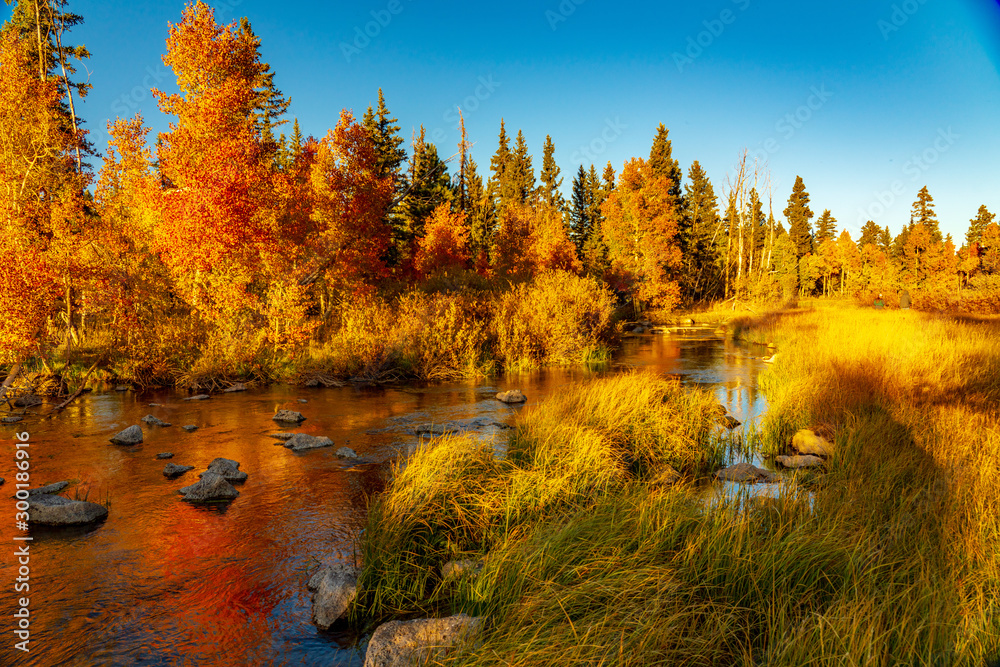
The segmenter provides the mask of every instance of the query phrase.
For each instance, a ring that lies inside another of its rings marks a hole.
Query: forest
[[[190,3],[169,31],[163,62],[175,73],[178,93],[151,91],[173,123],[156,137],[140,115],[110,122],[108,146],[95,146],[77,109],[90,87],[77,72],[90,53],[72,44],[72,28],[83,20],[59,0],[17,1],[0,35],[0,235],[0,365],[80,376],[88,371],[115,382],[217,389],[234,382],[424,379],[486,375],[509,369],[607,359],[621,320],[668,318],[671,311],[739,303],[787,303],[804,296],[837,296],[868,304],[880,292],[891,307],[901,289],[910,291],[915,309],[1000,312],[1000,226],[987,207],[972,205],[965,239],[943,236],[927,186],[915,194],[910,222],[896,233],[869,220],[855,240],[826,207],[818,215],[801,176],[784,203],[774,195],[766,167],[742,154],[726,182],[713,184],[697,160],[685,170],[674,157],[667,127],[651,128],[651,152],[618,165],[580,165],[566,189],[551,135],[545,138],[538,172],[523,133],[502,125],[489,165],[475,163],[464,127],[458,147],[436,147],[421,128],[406,139],[381,92],[360,118],[346,109],[323,137],[303,136],[248,19],[222,26],[204,2]]]

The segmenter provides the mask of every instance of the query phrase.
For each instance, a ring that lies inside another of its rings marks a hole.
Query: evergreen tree
[[[660,123],[652,146],[648,163],[652,173],[657,176],[665,176],[671,180],[670,194],[679,202],[681,195],[681,189],[682,171],[677,160],[672,158],[672,144],[669,138],[669,132],[663,123]]]
[[[536,182],[532,162],[532,158],[528,151],[528,148],[521,130],[519,130],[516,138],[511,160],[511,169],[512,189],[516,203],[521,204],[527,204],[535,192],[536,188]]]
[[[689,183],[685,185],[685,191],[683,215],[684,227],[687,231],[686,245],[682,260],[683,264],[681,278],[682,292],[686,300],[690,302],[701,301],[714,296],[716,287],[719,283],[719,255],[717,245],[717,233],[719,226],[718,202],[711,181],[699,162],[694,161],[688,171]]]
[[[890,254],[892,249],[892,236],[888,226],[881,229],[878,239],[878,248],[884,252],[882,253]]]
[[[541,184],[539,188],[541,199],[550,207],[562,211],[565,207],[565,201],[559,189],[563,183],[563,179],[560,175],[561,171],[554,159],[554,145],[550,135],[547,135],[543,149],[543,161],[540,176]]]
[[[793,189],[788,201],[788,205],[783,212],[789,223],[789,233],[792,241],[796,248],[798,259],[813,251],[813,243],[812,232],[810,223],[813,213],[808,206],[810,199],[801,176],[797,176]]]
[[[817,224],[814,245],[817,247],[827,240],[834,240],[836,236],[836,225],[837,221],[832,215],[830,210],[826,209],[817,220]]]
[[[872,221],[870,220],[865,223],[861,230],[861,234],[857,243],[859,251],[863,250],[864,246],[870,244],[878,246],[882,230]]]
[[[274,81],[275,73],[271,71],[268,63],[261,62],[261,69],[254,87],[255,100],[252,109],[255,127],[260,134],[261,144],[266,152],[276,156],[279,146],[274,137],[273,129],[288,122],[281,119],[289,108],[291,100],[285,98],[275,85]],[[254,34],[248,18],[243,17],[240,21],[238,37],[248,42],[256,53],[260,54],[260,39]]]
[[[293,132],[287,149],[290,163],[296,162],[302,155],[304,143],[304,138],[300,130],[298,119],[295,117],[293,124]]]
[[[399,207],[400,232],[398,241],[404,244],[398,249],[406,256],[412,255],[414,244],[423,234],[425,222],[439,205],[451,201],[453,194],[446,164],[439,158],[436,146],[425,140],[425,129],[421,126],[420,133],[414,140],[413,153],[410,161],[406,194]]]
[[[970,248],[973,243],[980,243],[986,227],[994,221],[996,215],[990,212],[985,205],[980,205],[977,216],[970,221],[970,226],[966,236],[966,243]]]
[[[605,197],[611,193],[615,189],[616,177],[616,172],[609,160],[604,169],[602,175],[602,187]]]
[[[593,202],[592,197],[593,193],[590,187],[588,173],[581,164],[573,181],[569,215],[570,237],[582,255],[584,245],[593,230],[591,214]]]
[[[477,172],[477,163],[473,160],[469,160],[465,172],[465,189],[467,201],[467,220],[470,230],[469,242],[472,258],[478,258],[483,253],[487,253],[492,244],[494,228],[494,217],[492,203],[489,198],[481,176]]]
[[[762,202],[755,188],[750,191],[750,214],[748,218],[750,229],[750,233],[752,266],[756,266],[759,270],[764,260],[764,252],[768,228],[768,223],[762,208]]]
[[[589,193],[588,197],[589,205],[588,215],[589,219],[589,227],[591,230],[603,221],[602,206],[606,197],[602,181],[598,175],[595,166],[592,164],[587,174],[586,186]]]
[[[911,217],[911,228],[914,223],[925,225],[930,233],[932,241],[938,243],[942,242],[942,235],[939,228],[939,224],[935,210],[932,196],[931,196],[926,185],[918,192],[918,197],[913,206]]]
[[[904,251],[909,242],[910,233],[914,226],[912,220],[909,226],[904,225],[904,226],[899,234],[895,238],[892,243],[891,250],[891,256],[898,261],[904,257]]]
[[[498,215],[506,208],[517,201],[513,184],[513,161],[508,138],[505,128],[504,120],[501,119],[498,147],[491,160],[490,168],[492,173],[487,188],[489,196],[494,204],[494,209]]]
[[[368,132],[376,148],[378,155],[378,168],[381,175],[392,175],[397,195],[401,193],[404,183],[401,167],[408,155],[402,145],[404,141],[403,137],[399,135],[400,128],[396,118],[392,117],[386,106],[383,91],[379,87],[377,110],[369,106],[362,119],[362,124]]]

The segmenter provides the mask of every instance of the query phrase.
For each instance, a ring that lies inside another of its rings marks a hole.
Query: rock
[[[62,481],[29,490],[28,492],[29,496],[42,495],[52,495],[60,492],[69,486],[70,482],[68,481]]]
[[[174,457],[174,454],[170,452],[164,452],[162,453],[158,453],[155,457],[160,460],[170,459]]]
[[[335,455],[339,458],[357,459],[359,457],[354,450],[348,447],[342,447],[336,451]]]
[[[294,436],[298,434],[292,433],[286,433],[278,432],[269,434],[269,437],[276,439],[280,441],[287,441],[294,437]]]
[[[755,483],[759,482],[768,483],[775,483],[780,481],[780,475],[776,474],[764,469],[759,468],[748,463],[742,462],[718,471],[715,475],[716,479],[723,481],[750,483]]]
[[[681,475],[672,466],[666,465],[656,474],[651,483],[658,486],[664,486],[669,487],[681,480]]]
[[[118,392],[124,392],[129,391],[130,387],[126,385],[119,385],[115,387],[115,391]]]
[[[4,478],[0,477],[0,485],[3,485],[5,481]]]
[[[794,456],[776,456],[775,461],[788,468],[798,469],[802,468],[822,466],[824,463],[823,459],[812,455],[798,455]]]
[[[644,334],[646,331],[645,327],[641,326],[637,326],[632,329],[632,333],[635,334]]]
[[[465,576],[477,575],[483,568],[483,563],[478,561],[470,560],[459,560],[455,561],[450,561],[441,567],[442,580],[447,581]]]
[[[302,451],[332,446],[334,443],[329,437],[318,437],[305,434],[295,434],[283,444],[285,447],[294,451]]]
[[[826,457],[831,457],[834,453],[834,444],[826,440],[811,430],[804,429],[797,432],[793,437],[792,446],[799,454]]]
[[[156,403],[151,403],[147,405],[150,407],[162,407],[162,404]]]
[[[314,591],[312,619],[319,628],[326,630],[338,620],[343,618],[357,594],[357,586],[360,569],[346,564],[339,563],[323,567],[312,576],[307,585],[310,590]]]
[[[36,524],[58,526],[84,525],[105,519],[108,515],[108,509],[102,505],[83,501],[73,500],[60,496],[44,494],[33,495],[29,501],[28,522]]]
[[[732,430],[741,426],[741,422],[728,414],[720,418],[719,423],[729,430]]]
[[[197,401],[208,400],[212,397],[206,394],[201,394],[193,396],[182,398],[183,401]]]
[[[248,391],[247,390],[246,386],[242,383],[235,383],[229,387],[224,390],[223,393],[235,393]]]
[[[524,394],[519,389],[516,389],[496,394],[496,399],[507,404],[512,404],[523,403],[527,400]]]
[[[197,431],[199,427],[195,425],[186,425],[181,427],[184,431],[188,432],[192,432]]]
[[[272,421],[288,423],[300,423],[306,420],[306,419],[301,413],[283,409],[278,411],[272,418]]]
[[[134,425],[125,429],[110,439],[111,443],[116,445],[129,446],[139,444],[143,442],[143,433],[141,429],[138,425]]]
[[[142,418],[141,421],[151,426],[168,427],[172,424],[163,421],[156,417],[150,414]]]
[[[172,479],[180,476],[194,469],[194,466],[179,465],[170,463],[166,465],[163,471],[163,475]]]
[[[34,395],[29,395],[16,398],[11,401],[12,406],[18,408],[30,408],[42,405],[43,401],[41,397]]]
[[[456,433],[460,430],[458,426],[452,423],[436,424],[428,423],[416,427],[415,432],[418,435],[442,436],[449,433]]]
[[[729,413],[728,412],[727,408],[721,404],[717,404],[715,407],[715,410],[721,418],[725,416]]]
[[[195,484],[179,489],[178,492],[184,496],[184,500],[192,502],[206,502],[231,500],[237,498],[239,493],[223,476],[212,472],[207,472],[202,475],[200,480]]]
[[[0,423],[8,424],[12,424],[20,422],[24,419],[20,416],[10,416],[0,419]]]
[[[482,631],[483,621],[481,617],[474,618],[464,614],[439,619],[422,619],[407,621],[390,621],[379,626],[370,638],[363,667],[400,667],[427,663],[430,659],[442,657],[459,644],[473,640]]]
[[[306,399],[298,399],[298,402],[303,404],[308,403],[308,400]]]
[[[221,475],[227,482],[236,483],[246,482],[248,475],[246,472],[239,471],[240,463],[234,460],[222,458],[216,458],[210,464],[206,472],[201,475],[216,474]]]

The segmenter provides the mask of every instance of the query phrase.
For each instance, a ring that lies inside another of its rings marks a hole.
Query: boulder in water
[[[834,453],[834,444],[828,441],[811,430],[804,429],[797,432],[793,437],[792,446],[799,454],[826,457],[831,457]]]
[[[181,429],[189,433],[198,430],[199,427],[195,425],[186,425],[181,427]]]
[[[308,588],[314,592],[313,601],[313,622],[321,629],[327,629],[338,620],[343,618],[357,594],[358,578],[361,572],[358,568],[340,563],[323,567],[312,576],[308,583]]]
[[[30,497],[28,515],[28,521],[35,524],[55,526],[63,526],[84,525],[105,519],[108,515],[108,509],[102,505],[84,501],[72,500],[61,496],[45,494],[38,494]]]
[[[780,475],[744,462],[741,462],[718,471],[715,475],[716,479],[723,481],[746,483],[755,483],[759,482],[768,483],[780,482]]]
[[[172,479],[180,476],[189,471],[194,469],[194,466],[171,464],[166,465],[163,471],[163,475]]]
[[[193,395],[195,396],[186,397],[181,400],[185,401],[198,401],[209,400],[212,396],[205,394]]]
[[[115,445],[128,446],[139,444],[143,442],[143,433],[141,429],[138,425],[134,425],[125,429],[110,439],[110,442]]]
[[[239,470],[240,464],[238,461],[222,458],[216,458],[210,464],[206,472],[202,476],[213,473],[220,475],[225,478],[227,482],[234,483],[246,482],[248,474]]]
[[[802,468],[823,466],[825,462],[821,458],[811,455],[797,455],[793,456],[776,456],[775,461],[787,468],[797,469]]]
[[[292,423],[296,424],[305,421],[306,419],[301,413],[289,410],[283,409],[277,412],[272,418],[273,421],[287,423]]]
[[[243,392],[247,391],[247,387],[242,383],[236,383],[225,389],[223,393],[234,393]]]
[[[456,647],[464,643],[474,641],[483,628],[483,617],[470,617],[464,613],[439,619],[421,619],[406,621],[390,621],[379,626],[370,638],[363,667],[394,667],[406,665],[423,664],[434,658],[442,657]]]
[[[514,404],[523,403],[527,400],[524,394],[519,389],[509,390],[510,391],[501,392],[496,395],[496,399],[507,404]]]
[[[223,476],[212,472],[205,472],[197,483],[182,488],[177,492],[184,496],[184,500],[192,502],[207,502],[233,500],[240,494]]]
[[[48,495],[57,494],[69,486],[70,482],[68,481],[62,481],[36,488],[28,491],[29,496],[42,495]]]
[[[336,451],[335,455],[339,458],[356,459],[360,457],[354,451],[354,450],[348,447],[342,447]]]
[[[141,421],[151,426],[167,427],[171,426],[171,423],[165,422],[154,416],[150,414],[142,418]]]
[[[288,439],[284,443],[285,447],[294,451],[302,451],[333,446],[334,442],[329,437],[318,437],[299,433]]]

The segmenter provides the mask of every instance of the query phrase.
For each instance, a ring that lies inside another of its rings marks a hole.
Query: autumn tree
[[[424,235],[419,242],[419,248],[414,262],[416,270],[423,276],[429,276],[439,272],[465,269],[469,262],[468,240],[469,232],[467,226],[465,213],[460,211],[453,212],[449,204],[441,203],[426,222]]]
[[[939,226],[937,215],[934,209],[934,204],[932,196],[929,193],[927,186],[923,186],[919,192],[917,200],[914,203],[911,215],[911,224],[917,224],[924,225],[930,235],[932,241],[938,243],[942,242],[943,238]]]
[[[673,276],[680,263],[680,253],[676,240],[678,226],[677,201],[671,194],[672,181],[664,175],[656,175],[646,162],[639,157],[625,163],[617,184],[602,206],[603,217],[602,230],[608,248],[611,265],[633,288],[636,301],[667,310],[672,309],[679,301],[679,287]]]
[[[882,232],[881,228],[872,221],[869,220],[862,226],[860,235],[857,244],[859,251],[863,249],[866,244],[878,244]]]
[[[836,236],[836,225],[837,221],[832,215],[830,209],[825,209],[816,222],[816,230],[814,240],[816,246],[820,245],[825,241],[830,240],[834,240]]]

